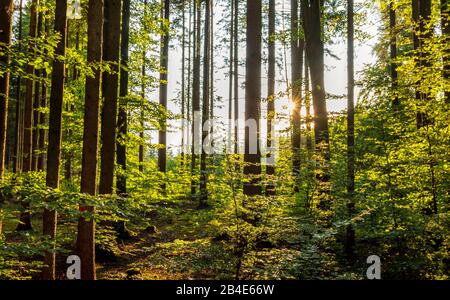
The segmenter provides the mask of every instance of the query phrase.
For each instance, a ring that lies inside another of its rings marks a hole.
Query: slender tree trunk
[[[46,113],[41,111],[39,114],[39,133],[38,148],[40,152],[37,165],[37,170],[42,171],[45,169],[46,150],[45,145],[46,140],[47,132],[45,128],[45,124],[47,124],[47,118]],[[41,98],[40,108],[47,108],[47,86],[46,82],[48,75],[44,68],[42,72],[43,81],[41,85],[41,95],[40,100]],[[45,27],[43,31],[45,36],[49,35],[48,34],[49,26],[48,22],[44,22],[44,27]]]
[[[51,84],[52,87],[50,97],[49,136],[47,154],[48,152],[46,179],[46,185],[51,188],[56,189],[59,187],[59,176],[61,155],[62,125],[62,113],[64,90],[65,68],[64,61],[56,59],[53,63],[52,79]],[[44,262],[45,266],[42,274],[44,279],[51,280],[55,280],[55,254],[54,250],[55,244],[57,224],[57,212],[53,210],[44,209],[43,220],[43,234],[48,237],[53,241],[51,250],[45,253]],[[64,57],[66,52],[67,18],[67,0],[56,1],[55,16],[55,31],[60,35],[61,39],[58,43],[55,54]]]
[[[145,134],[144,109],[144,106],[143,103],[141,106],[140,117],[140,122],[141,130],[139,133],[140,140],[139,149],[138,159],[139,161],[139,171],[142,172],[144,171],[144,148],[145,140],[144,142]],[[146,83],[145,85],[146,71],[146,53],[147,52],[143,51],[142,56],[142,64],[141,75],[142,79],[141,84],[141,93],[142,103],[145,101]]]
[[[450,32],[449,9],[449,0],[441,0],[441,25],[442,29],[443,41],[444,45],[450,45]],[[448,82],[450,75],[450,47],[446,47],[443,54],[443,78],[446,83],[445,88],[444,94],[445,92],[445,102],[450,105],[450,88]]]
[[[94,68],[94,76],[86,78],[86,86],[84,122],[83,140],[82,161],[81,186],[81,193],[92,195],[96,194],[97,161],[98,145],[99,113],[100,87],[100,80],[101,74],[99,68]],[[96,276],[95,271],[95,224],[92,218],[86,218],[82,216],[79,220],[78,227],[77,247],[81,261],[81,279],[86,280],[95,280]],[[93,64],[98,64],[102,62],[102,45],[103,23],[103,0],[89,0],[88,15],[88,35],[87,58],[88,63]],[[80,211],[85,212],[94,213],[94,207],[81,204]]]
[[[275,27],[276,17],[276,4],[275,0],[269,0],[269,15],[268,48],[268,87],[267,110],[267,147],[270,152],[268,153],[274,153],[271,149],[273,146],[273,122],[275,118],[275,84],[276,50],[276,43],[275,45],[276,37]],[[272,184],[273,179],[272,178],[275,174],[275,166],[269,163],[266,168],[266,172],[269,177],[268,179],[269,183],[266,188],[266,195],[268,196],[275,195],[275,187],[273,183]],[[270,159],[271,154],[267,154],[267,159]]]
[[[354,4],[353,0],[347,0],[347,58],[348,64],[347,68],[348,78],[347,126],[347,174],[348,214],[351,219],[353,217],[355,208],[354,196],[355,192],[355,139],[354,120],[355,116],[354,103],[354,26]],[[354,254],[355,232],[352,225],[350,223],[347,227],[346,238],[346,253],[350,262],[353,262],[354,258]]]
[[[7,49],[11,46],[12,26],[12,18],[14,10],[13,1],[9,0],[2,0],[0,3],[0,44],[0,54],[0,63],[8,67],[10,63],[10,49]],[[7,127],[8,112],[9,88],[10,74],[7,70],[0,78],[0,155],[0,180],[3,178],[5,166],[6,145]]]
[[[128,68],[129,56],[130,6],[130,0],[124,0],[122,8],[122,21],[121,44],[121,67],[120,72],[119,107],[117,127],[118,127],[118,135],[116,147],[117,147],[117,165],[121,168],[120,172],[117,172],[116,183],[117,194],[123,197],[127,197],[127,184],[126,180],[127,178],[126,174],[127,166],[126,148],[127,136],[127,104],[124,98],[128,96],[128,86],[129,74],[127,68]],[[128,230],[127,231],[125,221],[119,221],[116,225],[117,231],[121,239],[127,238],[130,236]]]
[[[17,80],[16,91],[16,95],[15,120],[15,131],[14,129],[15,134],[14,149],[13,172],[16,173],[21,169],[21,158],[22,156],[20,151],[21,147],[20,148],[21,142],[21,136],[20,132],[22,131],[21,122],[22,121],[21,114],[22,101],[21,92],[21,76],[18,76]],[[18,48],[19,54],[22,50],[22,35],[23,13],[23,0],[20,0],[19,5],[19,13],[18,44]]]
[[[40,115],[39,110],[41,103],[41,92],[40,90],[42,78],[42,70],[36,70],[36,79],[34,83],[34,89],[33,112],[33,120],[32,143],[32,170],[34,171],[38,170],[38,160],[40,155],[39,152],[39,134],[40,132],[38,128],[40,121]],[[37,29],[37,35],[40,36],[44,34],[43,27],[43,13],[39,12],[38,16]]]
[[[234,39],[233,38],[234,45],[234,77],[234,114],[235,128],[234,135],[235,133],[234,140],[234,153],[239,154],[239,0],[234,0],[234,6]]]
[[[232,141],[233,141],[232,137],[234,124],[233,111],[233,78],[234,48],[234,8],[235,0],[231,1],[230,18],[230,23],[229,27],[230,29],[229,60],[229,73],[228,98],[229,96],[228,103],[228,118],[229,122],[228,127],[228,134],[227,143],[228,141],[227,149],[232,150]]]
[[[126,195],[127,191],[126,178],[127,162],[126,153],[127,129],[127,104],[124,98],[128,96],[129,74],[128,69],[129,55],[130,11],[130,0],[124,0],[122,10],[122,22],[121,45],[121,67],[120,71],[119,108],[117,125],[118,129],[117,150],[117,163],[122,170],[117,175],[117,194],[122,195]]]
[[[186,104],[186,94],[185,89],[186,82],[185,77],[185,64],[186,56],[185,52],[186,42],[186,28],[185,5],[185,1],[182,1],[182,47],[181,70],[181,112],[182,122],[181,127],[182,131],[181,140],[181,165],[184,166],[185,160],[185,119],[186,112],[185,108]]]
[[[35,70],[33,65],[27,65],[27,73],[31,78],[26,79],[26,86],[24,120],[23,154],[23,166],[22,168],[25,173],[33,170],[32,165],[32,152],[33,112],[34,79],[32,78],[35,74]],[[17,231],[22,231],[31,230],[32,228],[30,212],[28,211],[30,206],[28,202],[21,202],[24,210],[20,216],[20,222],[17,227]],[[32,39],[36,38],[37,34],[37,23],[38,19],[37,10],[38,0],[31,1],[30,14],[29,37]],[[29,48],[29,53],[33,52],[32,47],[32,41]]]
[[[308,153],[308,157],[312,152],[313,150],[312,141],[312,135],[311,128],[312,130],[311,122],[312,124],[311,107],[311,100],[310,81],[309,77],[310,78],[308,61],[307,56],[305,50],[305,67],[304,71],[305,71],[304,75],[305,85],[305,93],[304,99],[305,99],[306,121],[306,133],[307,131],[306,140],[306,145]]]
[[[301,110],[302,78],[304,41],[300,36],[299,25],[300,23],[298,9],[298,0],[291,0],[291,59],[292,101],[294,105],[292,113],[292,140],[293,162],[293,174],[295,179],[294,190],[298,192],[301,160],[300,156],[301,146]]]
[[[110,63],[111,72],[103,72],[102,89],[103,104],[101,118],[101,139],[102,143],[101,152],[101,163],[99,189],[99,194],[113,194],[113,189],[115,158],[117,115],[118,87],[118,68],[120,45],[120,34],[121,0],[105,0],[104,5],[104,16],[103,39],[104,43],[103,52],[103,61]]]
[[[187,124],[190,124],[191,118],[191,109],[190,111],[191,105],[191,70],[192,58],[191,53],[193,53],[191,47],[192,25],[192,7],[193,9],[192,1],[189,1],[189,15],[188,38],[188,54],[187,87],[187,99],[186,108]],[[186,128],[186,147],[185,151],[189,153],[188,146],[189,144],[190,146],[190,134],[189,125],[187,125]],[[186,161],[186,166],[187,164],[187,159]]]
[[[244,183],[244,194],[248,196],[259,195],[261,192],[260,180],[261,170],[261,158],[259,145],[260,133],[259,123],[260,119],[261,85],[261,46],[262,38],[261,34],[262,26],[262,7],[261,0],[247,0],[247,20],[246,39],[247,43],[246,48],[246,77],[245,110],[245,120],[254,123],[250,126],[246,126],[245,133],[244,176],[251,176],[249,182]]]
[[[160,78],[159,99],[159,103],[162,108],[167,112],[167,97],[168,73],[169,47],[169,35],[170,29],[163,24],[161,30],[165,33],[161,38],[160,66]],[[159,131],[159,143],[161,146],[158,150],[158,167],[160,172],[166,173],[167,165],[167,158],[166,160],[167,152],[167,134],[166,130],[167,126],[167,120],[165,114],[162,123],[162,127]],[[170,0],[164,0],[163,4],[164,16],[164,22],[170,22]],[[161,186],[163,191],[167,190],[166,189],[166,185],[165,181]]]
[[[211,145],[214,145],[214,99],[215,95],[214,74],[215,70],[214,69],[214,0],[210,0],[211,2],[210,7],[211,5],[210,18],[210,98],[209,113],[209,117],[211,124],[210,131]]]
[[[395,95],[393,102],[393,106],[395,107],[399,105],[399,100],[397,88],[398,84],[398,76],[396,60],[397,58],[397,49],[396,26],[396,11],[394,7],[394,0],[389,0],[389,5],[390,37],[391,40],[390,45],[391,75],[392,85],[392,89]]]
[[[195,4],[194,15],[194,21],[196,24],[194,36],[194,56],[193,77],[192,108],[193,112],[192,133],[192,151],[191,170],[192,174],[191,187],[191,195],[195,196],[197,188],[197,178],[196,180],[197,172],[197,149],[201,142],[199,141],[200,133],[200,127],[201,120],[198,120],[198,115],[200,111],[200,65],[201,59],[200,55],[201,37],[201,6],[200,1],[193,0]]]
[[[203,86],[202,119],[202,124],[208,121],[209,117],[209,100],[210,70],[209,72],[210,62],[210,22],[211,4],[211,0],[205,0],[205,16],[204,39],[204,46],[203,69]],[[207,167],[207,154],[203,146],[202,150],[200,162],[200,207],[205,207],[207,202],[208,197],[207,188],[207,181],[208,179],[206,167]],[[202,145],[204,145],[207,138],[209,132],[202,128]]]

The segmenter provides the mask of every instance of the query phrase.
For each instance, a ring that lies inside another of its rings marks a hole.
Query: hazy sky
[[[340,58],[339,60],[326,55],[325,60],[326,67],[325,78],[325,88],[327,93],[338,95],[343,95],[347,93],[347,75],[346,42],[345,38],[340,37],[335,39],[335,45],[325,45],[332,53]],[[223,57],[228,55],[229,49],[227,45],[214,54],[216,67],[215,80],[215,97],[221,96],[224,101],[220,104],[223,108],[214,110],[217,117],[219,122],[225,122],[228,117],[228,84],[227,67],[223,68],[225,63]],[[168,85],[169,99],[176,98],[180,89],[181,71],[181,47],[172,39],[171,44],[172,48],[169,55],[169,81]],[[371,64],[374,60],[372,49],[376,39],[372,38],[361,43],[357,42],[355,46],[355,65],[356,79],[358,79],[358,72],[362,70],[364,65]],[[181,132],[178,128],[181,122],[174,121],[172,130],[168,134],[169,148],[177,152],[181,143]],[[377,29],[378,18],[377,14],[370,13],[364,30],[374,37]],[[346,108],[346,99],[341,100],[333,100],[326,102],[329,112],[337,112]],[[277,99],[276,104],[276,111],[286,115],[292,106],[287,99]],[[276,92],[286,91],[286,85],[284,81],[284,70],[277,68],[277,81]],[[264,64],[262,70],[262,97],[267,97],[267,65]],[[223,7],[215,5],[214,27],[219,28],[218,23],[223,16]],[[245,90],[241,88],[239,92],[240,104],[240,114],[242,121],[244,118],[244,108]],[[169,102],[169,109],[175,113],[181,113],[179,106]],[[282,1],[277,0],[277,17],[281,19]],[[283,48],[280,42],[277,42],[277,56],[283,57]],[[242,84],[245,78],[245,68],[241,65],[239,72]],[[245,44],[241,42],[240,58],[245,60]],[[284,11],[290,13],[289,0],[285,0]],[[266,104],[263,103],[261,112],[263,119],[266,113]],[[287,65],[290,66],[290,50],[287,46]],[[216,31],[215,40],[225,33]],[[151,135],[154,142],[158,139],[156,133]],[[355,6],[359,3],[364,2],[363,0],[355,0]],[[265,136],[265,126],[262,126],[262,135]],[[241,124],[240,134],[243,138],[243,128]],[[286,30],[288,27],[288,15],[286,21]],[[152,98],[157,100],[157,92],[155,94]],[[283,29],[277,28],[277,32]],[[287,74],[290,76],[290,69]]]

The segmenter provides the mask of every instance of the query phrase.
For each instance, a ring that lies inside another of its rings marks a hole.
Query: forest
[[[381,279],[450,280],[450,29],[449,0],[4,0],[0,0],[0,280],[289,280],[350,280]],[[369,271],[372,263],[379,264],[372,275]]]

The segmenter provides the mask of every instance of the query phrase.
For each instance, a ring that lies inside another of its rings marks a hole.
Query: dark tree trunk
[[[86,86],[84,122],[83,140],[82,161],[81,186],[81,193],[92,195],[96,194],[97,161],[98,145],[99,113],[100,87],[100,78],[101,74],[99,69],[95,68],[93,77],[86,77]],[[81,279],[86,280],[95,280],[96,276],[95,271],[95,224],[93,218],[89,218],[80,217],[78,225],[77,247],[81,260]],[[87,58],[88,63],[97,64],[102,62],[102,45],[103,23],[103,0],[90,0],[88,10],[88,35]],[[94,213],[94,207],[90,206],[80,205],[80,211],[85,212]]]
[[[238,123],[239,117],[239,0],[234,0],[234,22],[233,27],[234,37],[233,41],[234,45],[234,76],[234,119],[235,123],[234,140],[234,153],[239,154],[239,127]]]
[[[14,129],[15,134],[14,149],[13,172],[18,173],[21,168],[21,158],[22,156],[20,151],[21,149],[20,144],[21,146],[21,137],[22,137],[21,133],[23,129],[21,125],[22,119],[21,112],[23,104],[21,94],[21,76],[18,76],[17,80],[16,91],[16,96],[15,119],[15,131]],[[19,17],[18,40],[18,51],[21,52],[22,50],[22,35],[23,13],[23,0],[20,0],[19,5]]]
[[[449,0],[441,0],[441,25],[442,29],[443,41],[444,45],[450,45],[450,32],[449,9]],[[443,54],[443,74],[444,82],[448,82],[450,75],[450,47],[446,47]],[[450,105],[450,89],[447,83],[445,91],[445,102]]]
[[[38,157],[37,170],[43,171],[45,167],[46,152],[45,145],[47,134],[47,130],[44,128],[47,123],[47,118],[46,113],[41,111],[39,114],[39,134],[38,147],[40,154]],[[47,71],[46,73],[45,68],[42,72],[43,81],[41,85],[41,95],[40,100],[41,98],[40,108],[47,108],[47,87],[46,80],[48,76]],[[43,31],[45,36],[49,35],[48,34],[49,26],[48,22],[44,22],[44,27],[45,27]]]
[[[209,71],[210,63],[210,22],[211,4],[211,0],[205,0],[205,10],[204,45],[203,70],[203,87],[202,120],[202,124],[209,120],[209,101],[210,69]],[[207,154],[203,146],[202,150],[200,162],[200,207],[205,207],[207,202],[208,197],[207,188],[207,181],[208,179],[206,167],[207,167]],[[202,128],[202,146],[207,138],[209,132]]]
[[[273,133],[272,129],[273,123],[275,116],[275,84],[276,50],[275,40],[276,40],[275,24],[276,20],[276,5],[275,0],[269,0],[269,15],[268,48],[268,87],[267,110],[267,147],[271,154],[266,155],[268,159],[273,152],[271,149],[273,145]],[[269,177],[274,177],[275,171],[274,165],[267,164],[266,171],[267,175],[269,176],[268,181],[269,183],[266,188],[266,195],[270,196],[275,194],[275,187],[273,183],[273,179]]]
[[[34,83],[34,89],[33,112],[33,120],[32,143],[32,170],[34,171],[38,170],[38,160],[40,155],[39,152],[39,135],[40,131],[39,131],[38,127],[40,123],[40,115],[39,110],[41,103],[41,90],[40,92],[42,77],[42,70],[36,70],[36,79]],[[39,12],[38,16],[37,29],[37,35],[40,36],[44,33],[43,28],[43,13]]]
[[[244,175],[250,177],[249,182],[244,183],[244,194],[248,196],[259,195],[261,192],[260,180],[261,170],[259,141],[260,137],[259,127],[260,115],[261,89],[261,64],[262,20],[261,16],[262,12],[262,7],[261,0],[247,0],[247,5],[246,54],[246,66],[245,121],[250,121],[255,123],[252,127],[248,126],[245,127],[245,134]]]
[[[192,101],[192,113],[193,117],[192,124],[192,146],[191,150],[192,154],[191,165],[191,171],[192,175],[191,184],[191,195],[195,196],[197,188],[197,182],[196,178],[197,174],[197,149],[201,142],[199,139],[200,135],[200,127],[201,120],[198,120],[198,115],[200,111],[200,67],[201,59],[200,55],[201,37],[201,10],[200,1],[194,1],[194,23],[196,23],[194,31],[194,61],[193,72]]]
[[[22,171],[27,172],[32,171],[32,149],[33,115],[33,106],[34,84],[33,76],[35,75],[35,70],[33,65],[28,65],[26,71],[29,77],[26,81],[26,88],[24,112],[24,122],[23,151],[23,164]],[[24,210],[20,216],[20,222],[17,227],[18,231],[32,230],[31,218],[29,210],[29,202],[21,202]],[[30,14],[29,37],[32,39],[36,38],[37,34],[37,9],[38,1],[36,0],[31,1]],[[31,41],[28,52],[33,52],[32,43]]]
[[[291,0],[291,62],[292,100],[293,104],[292,119],[292,140],[293,162],[293,174],[295,179],[294,190],[298,191],[301,160],[300,153],[301,149],[301,111],[302,79],[303,58],[304,42],[300,35],[299,25],[300,25],[298,9],[298,0]]]
[[[116,189],[117,194],[125,198],[127,194],[126,174],[127,166],[126,164],[127,160],[126,153],[127,131],[127,104],[124,98],[128,96],[128,83],[129,75],[127,70],[129,58],[129,35],[130,27],[129,29],[130,17],[130,0],[124,0],[122,8],[122,21],[121,44],[121,67],[120,71],[119,108],[117,125],[118,129],[118,135],[116,147],[117,147],[117,165],[121,168],[120,172],[117,172],[116,179]],[[119,221],[116,225],[117,233],[118,231],[119,238],[128,238],[129,236],[125,221]]]
[[[167,89],[168,73],[169,47],[169,28],[162,24],[162,28],[164,34],[161,38],[160,66],[160,77],[159,100],[159,104],[166,112],[167,108],[167,96],[168,92]],[[165,173],[167,168],[167,163],[166,159],[167,153],[167,134],[166,130],[167,122],[165,115],[162,121],[162,127],[159,131],[159,143],[161,146],[158,150],[158,165],[159,171]],[[164,0],[163,8],[164,12],[163,13],[164,20],[168,22],[170,21],[170,0]],[[166,189],[166,185],[165,180],[161,187],[164,192]]]
[[[104,43],[103,50],[103,61],[109,63],[111,72],[103,72],[102,87],[103,104],[101,116],[101,139],[102,143],[101,152],[101,163],[99,189],[99,194],[112,194],[114,177],[115,157],[117,114],[118,88],[118,68],[120,45],[120,34],[121,0],[105,0],[104,5],[104,16],[103,39]]]
[[[228,118],[229,122],[228,127],[228,135],[227,140],[228,144],[227,146],[229,150],[227,151],[232,151],[232,141],[233,141],[232,137],[234,124],[233,111],[233,74],[234,52],[234,5],[235,1],[233,0],[231,1],[230,18],[230,37],[229,51],[230,49],[229,56],[229,76],[228,95],[229,99],[228,100]]]
[[[393,1],[389,1],[389,17],[390,27],[389,25],[390,33],[390,50],[391,70],[392,89],[395,95],[393,102],[394,107],[399,106],[399,100],[397,88],[398,84],[398,76],[396,60],[397,58],[397,54],[396,21],[396,11],[393,5]]]
[[[354,103],[354,26],[354,4],[353,0],[348,0],[347,3],[347,58],[348,64],[347,68],[348,78],[347,126],[347,176],[348,214],[351,219],[354,214],[355,204],[354,200],[355,188],[355,139],[354,120],[355,116]],[[354,254],[355,232],[351,224],[347,226],[346,237],[346,243],[345,248],[347,256],[350,262],[353,262],[354,258]]]
[[[6,144],[7,129],[9,90],[10,73],[7,70],[0,78],[0,155],[0,180],[3,178],[5,166]],[[5,48],[11,46],[12,26],[12,18],[14,10],[13,1],[11,0],[0,0],[0,43],[3,43],[0,46],[0,52],[5,54],[0,55],[0,63],[8,67],[10,63],[10,49]]]
[[[305,93],[304,99],[305,99],[306,121],[306,147],[308,152],[308,156],[312,153],[313,149],[312,142],[312,133],[311,128],[312,130],[311,122],[312,124],[311,107],[311,99],[310,82],[310,78],[308,61],[307,56],[305,50],[305,61],[304,59],[305,65],[304,72],[305,88]]]
[[[62,125],[62,113],[64,90],[65,68],[64,61],[56,59],[53,63],[53,68],[51,82],[50,107],[48,145],[47,154],[48,152],[46,179],[46,185],[51,188],[56,189],[59,187],[59,176],[61,155]],[[45,266],[42,274],[44,279],[51,280],[55,280],[55,252],[54,252],[57,224],[57,212],[53,210],[44,209],[43,220],[43,232],[44,236],[48,236],[53,242],[51,251],[45,252],[44,262]],[[59,56],[65,56],[67,27],[67,19],[66,15],[67,9],[67,0],[56,1],[55,16],[55,32],[60,34],[60,39],[54,53]]]
[[[126,163],[127,161],[126,155],[127,127],[127,104],[124,98],[128,96],[128,84],[129,74],[127,69],[128,67],[129,55],[130,9],[130,0],[124,0],[122,10],[122,22],[121,45],[121,64],[120,75],[119,108],[117,125],[118,129],[117,150],[117,163],[122,170],[117,175],[117,181],[116,186],[118,195],[126,195],[127,191],[126,180],[126,174],[125,174],[127,167]]]
[[[329,148],[329,141],[328,118],[324,80],[324,43],[322,39],[322,12],[323,1],[319,0],[302,0],[302,9],[304,20],[303,25],[305,34],[306,46],[306,56],[308,60],[308,65],[310,69],[314,115],[314,126],[315,148],[320,160],[320,165],[316,177],[318,181],[318,187],[317,191],[319,202],[317,207],[327,213],[325,219],[327,226],[330,225],[329,213],[328,212],[331,205],[329,194],[330,189],[329,184],[329,175],[328,164],[330,159]]]

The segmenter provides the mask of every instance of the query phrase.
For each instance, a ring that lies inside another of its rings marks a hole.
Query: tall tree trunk
[[[194,31],[194,56],[192,96],[192,111],[193,118],[192,123],[192,145],[191,152],[192,150],[191,169],[192,176],[191,183],[191,195],[195,196],[197,188],[197,182],[196,178],[197,174],[197,149],[201,142],[199,141],[200,133],[199,131],[201,126],[199,126],[202,120],[198,120],[198,115],[200,111],[200,65],[201,59],[200,55],[201,37],[201,6],[200,1],[193,0],[195,4],[194,13],[194,21],[196,24]]]
[[[209,69],[210,65],[210,22],[211,4],[211,0],[205,0],[204,46],[203,69],[203,86],[202,119],[202,123],[209,121],[209,97],[210,73]],[[200,207],[205,207],[208,199],[207,184],[208,177],[206,168],[207,164],[207,154],[203,146],[201,155],[200,164]],[[202,146],[204,145],[207,138],[209,132],[204,130],[202,125]]]
[[[120,172],[117,172],[116,184],[117,194],[123,197],[127,196],[127,184],[126,180],[127,178],[126,174],[127,166],[126,148],[127,136],[127,104],[124,98],[128,96],[128,84],[129,74],[127,69],[129,60],[129,33],[130,29],[129,25],[130,21],[130,0],[124,0],[122,10],[122,21],[121,44],[121,67],[120,72],[119,107],[117,127],[118,127],[117,150],[117,164],[121,168]],[[125,221],[119,221],[116,225],[118,234],[120,238],[128,238],[130,233],[126,229],[126,225]]]
[[[9,67],[10,61],[10,51],[12,31],[12,18],[14,10],[13,1],[11,0],[2,0],[0,3],[0,43],[2,43],[0,46],[1,53],[0,58],[0,63]],[[7,129],[8,109],[9,88],[10,74],[7,70],[0,78],[0,155],[0,180],[3,178],[5,166],[6,144]]]
[[[311,99],[310,82],[310,78],[308,61],[307,56],[305,50],[305,66],[304,71],[305,89],[305,93],[304,99],[305,99],[306,121],[306,133],[307,131],[306,140],[306,147],[308,152],[308,156],[312,153],[313,149],[312,142],[312,135],[311,128],[312,130],[311,122],[312,124],[311,107]]]
[[[39,109],[41,104],[41,92],[40,90],[42,78],[42,70],[36,70],[36,79],[34,83],[34,89],[33,112],[33,120],[32,143],[32,170],[36,172],[38,165],[38,160],[40,155],[39,152],[39,134],[40,132],[38,128],[40,121],[39,117],[40,117]],[[40,36],[43,34],[43,13],[39,11],[38,15],[37,30],[37,35]]]
[[[12,20],[14,9],[14,4],[12,0],[0,0],[0,53],[5,53],[0,55],[0,63],[9,67],[10,61],[10,49],[7,49],[11,46],[12,26]],[[8,112],[9,88],[10,74],[7,70],[0,78],[0,152],[0,181],[3,179],[5,167],[6,144]],[[0,239],[2,234],[3,217],[2,214],[1,203],[0,205]]]
[[[61,155],[62,125],[62,113],[64,90],[65,68],[64,61],[55,58],[53,63],[53,67],[51,83],[50,106],[48,145],[47,154],[48,152],[46,179],[46,185],[51,188],[56,189],[59,187],[59,176]],[[44,279],[51,280],[55,280],[55,253],[54,251],[57,225],[57,212],[53,210],[44,209],[43,220],[43,232],[44,236],[48,236],[52,241],[52,250],[45,252],[44,262],[45,266],[42,274]],[[56,1],[55,16],[55,32],[59,34],[61,38],[58,43],[55,52],[56,55],[64,57],[66,52],[67,18],[67,0]]]
[[[122,10],[121,54],[120,84],[119,93],[120,99],[117,125],[118,129],[117,150],[117,164],[121,167],[122,171],[117,173],[117,194],[122,195],[126,195],[127,191],[126,180],[127,158],[126,158],[127,124],[127,104],[124,98],[128,96],[129,74],[128,70],[129,56],[130,11],[130,0],[124,0]]]
[[[181,166],[184,166],[185,160],[185,130],[186,108],[185,110],[186,102],[186,91],[185,84],[186,86],[185,70],[186,56],[185,52],[186,44],[186,28],[185,5],[185,1],[182,1],[182,13],[181,11],[182,17],[182,47],[181,70],[181,114],[182,122],[181,127],[182,131],[181,138]]]
[[[293,162],[293,174],[295,179],[294,190],[298,192],[301,160],[300,162],[301,140],[301,111],[302,79],[303,57],[304,43],[303,38],[300,37],[299,23],[300,24],[298,9],[298,0],[291,0],[291,62],[292,100],[293,104],[292,119],[292,140]]]
[[[275,83],[276,51],[276,47],[275,43],[276,39],[275,25],[276,19],[276,5],[275,0],[269,0],[269,18],[268,45],[268,86],[267,109],[267,147],[271,154],[266,155],[268,160],[273,153],[271,149],[273,146],[273,123],[275,116]],[[269,177],[268,179],[269,183],[266,188],[266,195],[270,196],[275,194],[275,187],[272,181],[274,180],[270,177],[273,177],[275,173],[275,166],[269,163],[266,168],[266,172]]]
[[[16,98],[15,117],[15,131],[14,129],[15,134],[14,149],[13,172],[16,173],[21,169],[21,158],[22,156],[20,151],[21,139],[22,126],[20,126],[22,121],[21,112],[23,104],[22,105],[21,88],[21,84],[22,80],[20,75],[17,79],[16,92]],[[23,0],[20,0],[19,5],[19,17],[18,40],[18,51],[21,52],[22,50],[22,35],[23,13]]]
[[[234,38],[233,40],[234,44],[234,83],[234,120],[235,124],[234,139],[234,153],[239,154],[239,0],[234,0],[234,22],[233,26]]]
[[[112,194],[114,177],[115,157],[117,114],[118,88],[118,68],[120,45],[120,34],[121,0],[105,0],[104,5],[104,16],[103,39],[104,43],[103,50],[103,61],[109,63],[111,72],[104,72],[102,80],[102,90],[103,104],[101,116],[101,139],[102,143],[101,152],[101,163],[99,189],[99,194]]]
[[[449,9],[449,0],[441,0],[441,22],[443,41],[444,45],[450,45],[450,32]],[[448,82],[450,75],[450,51],[449,47],[446,47],[443,54],[443,78],[446,83],[446,87],[444,92],[445,94],[445,102],[450,105],[450,88]]]
[[[319,183],[318,192],[317,190],[319,200],[318,207],[326,212],[330,207],[329,188],[329,174],[328,165],[330,157],[329,150],[329,141],[328,118],[324,80],[324,43],[322,39],[322,22],[323,0],[302,0],[302,9],[304,16],[304,20],[303,24],[306,42],[306,56],[308,60],[308,65],[310,69],[314,115],[314,131],[316,152],[321,161],[320,168],[316,176]]]
[[[23,171],[26,172],[32,171],[32,149],[33,115],[33,106],[34,84],[33,76],[35,75],[35,70],[33,65],[29,64],[26,71],[29,77],[26,81],[26,88],[24,112],[24,126],[23,149]],[[30,206],[28,202],[22,202],[23,211],[20,216],[20,222],[17,227],[18,232],[19,231],[31,230],[32,228],[30,212],[28,211]],[[37,34],[37,23],[38,19],[37,10],[38,0],[31,1],[30,14],[29,37],[32,39],[36,38]],[[33,43],[31,41],[28,52],[33,52]]]
[[[47,131],[45,127],[47,119],[46,113],[41,111],[39,114],[39,134],[38,147],[40,154],[38,158],[37,166],[37,170],[43,171],[45,166],[46,151],[45,146]],[[43,81],[41,85],[41,95],[40,100],[41,98],[40,108],[47,108],[47,86],[46,82],[48,75],[45,69],[42,72]],[[49,23],[47,21],[43,23],[44,27],[43,32],[45,36],[48,36],[49,27]]]
[[[139,133],[140,140],[138,157],[139,163],[139,171],[142,172],[144,171],[144,147],[145,143],[144,138],[145,138],[145,134],[144,109],[144,104],[143,104],[146,98],[145,99],[146,85],[146,54],[145,49],[142,54],[142,62],[141,75],[142,79],[141,84],[141,94],[142,102],[140,114],[140,123],[141,129]]]
[[[234,80],[233,74],[234,52],[234,7],[235,1],[233,0],[231,1],[230,18],[230,23],[229,28],[230,28],[229,61],[229,73],[228,98],[229,96],[228,103],[228,118],[229,122],[228,127],[228,134],[227,141],[228,143],[227,148],[228,152],[232,150],[232,141],[233,141],[232,137],[234,124],[233,111],[233,78]]]
[[[100,87],[100,80],[101,74],[99,68],[94,68],[94,75],[86,78],[86,85],[83,139],[82,162],[81,185],[81,193],[92,195],[96,194],[97,161],[98,145],[99,113]],[[79,220],[78,227],[77,246],[81,261],[81,279],[86,280],[95,280],[96,276],[95,271],[95,224],[93,218],[86,218],[82,216]],[[98,64],[102,62],[103,9],[103,0],[89,0],[88,15],[88,32],[87,61],[91,64]],[[94,213],[94,207],[81,204],[80,211],[85,212]]]
[[[162,31],[164,34],[161,38],[160,66],[160,77],[159,98],[159,102],[160,106],[164,109],[164,117],[162,121],[162,127],[159,131],[159,143],[161,146],[158,150],[158,167],[160,172],[166,173],[167,165],[167,158],[166,160],[167,152],[167,131],[167,118],[166,120],[167,102],[168,69],[169,51],[169,35],[170,29],[163,24],[162,25]],[[163,14],[164,22],[170,22],[170,0],[164,0],[163,7],[164,12]],[[161,187],[165,192],[166,188],[165,180]]]
[[[214,0],[210,0],[211,2],[210,7],[211,5],[210,18],[210,98],[209,113],[209,117],[211,124],[210,131],[211,145],[214,145],[214,99],[215,95],[214,72],[215,72],[214,67]]]
[[[186,108],[187,124],[190,124],[191,116],[191,109],[190,111],[191,103],[191,72],[192,58],[191,53],[193,53],[191,45],[192,29],[192,7],[193,9],[192,1],[189,1],[189,12],[188,39],[188,64],[187,69],[188,67],[187,74],[187,99]],[[188,146],[190,143],[190,131],[188,125],[186,127],[186,147],[185,151],[189,153]],[[187,159],[186,161],[186,166],[187,164]]]
[[[425,42],[432,36],[431,30],[427,26],[431,18],[431,0],[412,0],[412,14],[415,25],[413,36],[413,43],[418,66],[419,70],[424,67],[428,67],[430,65],[429,58],[430,54],[425,44]],[[417,83],[416,97],[419,107],[429,101],[430,96],[427,91],[422,91],[419,86],[421,79]],[[420,109],[418,110],[416,123],[418,129],[430,123],[426,112]]]
[[[347,68],[348,78],[347,126],[347,178],[348,214],[351,219],[354,214],[355,204],[354,200],[355,188],[355,140],[354,119],[355,115],[354,106],[354,29],[354,4],[353,0],[347,0],[347,58],[348,64]],[[345,248],[347,256],[350,262],[353,262],[354,258],[354,254],[355,232],[351,223],[347,227]]]
[[[389,19],[390,23],[389,27],[390,31],[390,48],[391,72],[392,88],[395,95],[393,102],[394,107],[399,106],[399,98],[397,89],[398,83],[398,76],[396,60],[397,58],[397,54],[396,21],[396,11],[394,7],[394,0],[389,0]]]
[[[261,86],[261,46],[262,38],[261,34],[262,28],[262,7],[261,0],[247,0],[247,20],[246,39],[247,43],[246,48],[246,71],[245,116],[245,120],[254,123],[250,126],[245,126],[245,134],[244,175],[251,177],[248,182],[244,183],[244,194],[248,196],[259,195],[261,192],[260,180],[261,170],[259,141],[260,139],[260,128],[259,124],[260,118]]]

